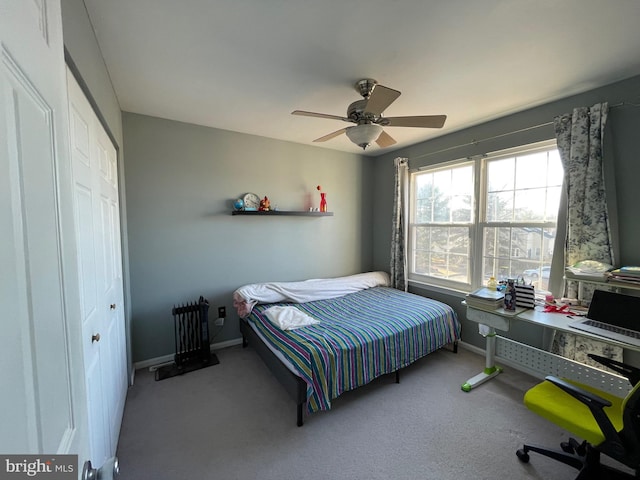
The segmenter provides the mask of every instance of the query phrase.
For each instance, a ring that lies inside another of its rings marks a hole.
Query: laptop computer
[[[584,331],[609,339],[640,347],[640,297],[599,290],[595,290],[586,317],[569,324],[569,327]]]

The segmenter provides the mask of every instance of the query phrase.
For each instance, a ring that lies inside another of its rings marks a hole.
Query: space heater
[[[209,303],[202,295],[198,301],[173,307],[172,312],[174,320],[175,338],[175,349],[174,364],[162,366],[156,370],[156,381],[220,363],[217,357],[210,349],[208,317]]]

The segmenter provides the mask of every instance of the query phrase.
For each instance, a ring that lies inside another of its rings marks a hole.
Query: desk
[[[640,351],[640,348],[632,345],[574,329],[568,325],[576,319],[565,314],[544,312],[539,306],[534,309],[518,309],[514,312],[510,312],[503,309],[488,311],[467,306],[467,319],[486,326],[487,330],[486,341],[486,361],[484,371],[471,378],[461,386],[462,390],[468,392],[474,388],[501,373],[502,369],[495,365],[497,330],[509,331],[512,321],[523,321],[544,327],[543,334],[544,350],[529,346],[507,339],[502,339],[513,349],[527,349],[527,358],[534,357],[536,362],[552,371],[542,373],[565,377],[588,384],[597,381],[599,389],[603,387],[603,383],[611,384],[605,389],[617,395],[629,389],[628,381],[624,377],[609,373],[553,354],[549,352],[555,331],[559,331],[572,333],[622,347],[626,349]]]

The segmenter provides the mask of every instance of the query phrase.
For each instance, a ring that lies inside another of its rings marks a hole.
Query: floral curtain
[[[582,260],[596,260],[613,265],[614,261],[610,224],[605,195],[602,154],[604,131],[608,111],[607,103],[597,104],[590,108],[584,107],[574,109],[573,113],[556,117],[554,121],[559,151],[565,172],[565,184],[567,189],[568,203],[565,260],[567,266]],[[577,297],[577,285],[568,285],[567,296]]]
[[[406,265],[406,233],[405,214],[408,201],[408,159],[399,157],[394,160],[395,170],[394,202],[392,220],[392,232],[390,268],[391,286],[397,289],[407,291],[408,287]]]
[[[565,186],[567,194],[567,226],[565,246],[565,265],[572,265],[582,260],[594,260],[613,265],[614,259],[610,222],[605,195],[605,187],[603,169],[603,149],[604,133],[608,111],[608,103],[600,103],[589,107],[575,108],[573,112],[555,117],[554,124],[558,147],[565,172]],[[571,334],[558,334],[554,340],[553,351],[567,357],[586,363],[592,363],[587,357],[587,353],[595,353],[622,361],[622,349]],[[564,295],[571,298],[579,298],[579,285],[575,282],[567,282]],[[583,288],[582,298],[589,299],[593,289]]]

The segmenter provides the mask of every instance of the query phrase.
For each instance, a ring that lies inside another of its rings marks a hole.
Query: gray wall
[[[243,284],[267,281],[295,281],[315,277],[341,276],[371,270],[373,256],[372,251],[371,185],[373,160],[362,156],[128,113],[123,113],[128,228],[132,305],[132,337],[134,362],[174,353],[172,306],[204,295],[211,303],[210,317],[215,319],[218,306],[227,306],[227,323],[215,339],[216,343],[239,338],[238,318],[232,307],[232,292]],[[315,206],[319,205],[318,183],[327,193],[328,207],[334,217],[252,217],[231,215],[233,200],[249,191],[267,197],[282,210],[304,209],[307,194],[311,195]]]
[[[376,193],[373,202],[376,213],[373,226],[374,269],[388,269],[389,262],[390,238],[387,233],[391,222],[393,187],[393,159],[399,156],[408,158],[412,169],[423,166],[554,138],[553,126],[549,124],[555,116],[571,111],[574,107],[589,106],[605,100],[612,106],[624,102],[640,103],[640,76],[492,121],[377,157],[375,162],[374,183]],[[640,176],[640,144],[638,137],[640,130],[640,108],[629,106],[614,107],[610,111],[605,137],[605,147],[604,154],[608,169],[615,172],[615,197],[619,219],[620,253],[619,264],[635,265],[640,264],[640,216],[638,212],[638,180]],[[484,348],[484,340],[477,332],[477,324],[467,321],[461,303],[464,296],[439,293],[425,287],[412,286],[411,291],[449,303],[456,308],[463,325],[462,337],[465,342]],[[508,336],[540,347],[542,340],[541,328],[523,325],[512,329]],[[491,140],[481,141],[491,137],[498,137]]]
[[[62,12],[64,43],[67,50],[86,84],[90,90],[99,110],[120,148],[122,144],[122,124],[120,107],[112,85],[91,25],[86,10],[83,0],[61,0]]]

